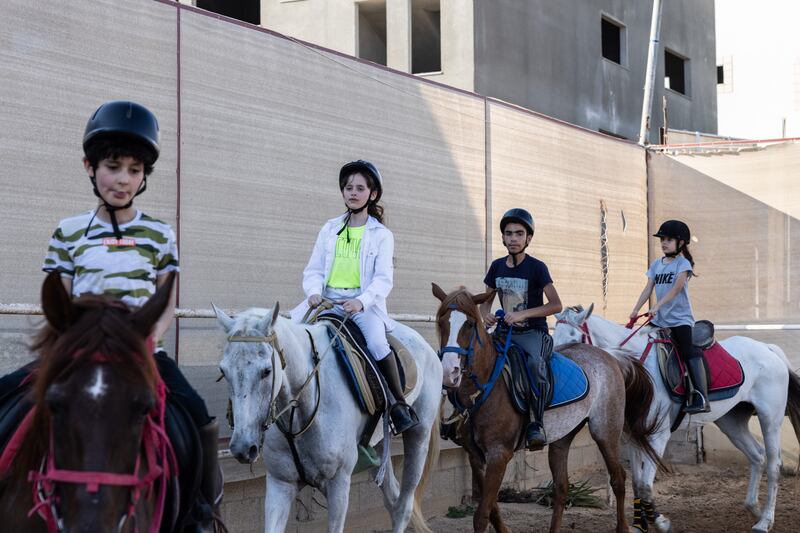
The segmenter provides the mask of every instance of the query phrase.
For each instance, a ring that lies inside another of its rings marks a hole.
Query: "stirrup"
[[[419,422],[417,415],[411,407],[403,401],[397,401],[389,408],[389,415],[391,423],[391,427],[393,435],[398,435],[409,429],[415,427]]]
[[[698,414],[710,412],[710,404],[706,397],[700,392],[695,390],[691,394],[691,398],[692,402],[687,401],[683,409],[686,414]]]

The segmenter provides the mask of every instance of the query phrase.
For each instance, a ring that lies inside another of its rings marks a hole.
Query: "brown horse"
[[[436,317],[443,357],[444,382],[457,387],[457,394],[460,404],[468,408],[478,401],[483,401],[477,411],[473,410],[458,427],[456,440],[468,453],[473,475],[473,489],[479,493],[472,496],[480,502],[473,518],[474,532],[484,532],[490,521],[497,533],[509,532],[501,517],[497,501],[497,496],[508,463],[523,441],[523,435],[528,419],[514,408],[509,392],[503,379],[498,379],[495,386],[482,398],[477,386],[486,384],[494,368],[497,353],[477,307],[495,294],[490,292],[474,296],[462,288],[448,294],[433,283],[433,294],[441,301]],[[639,363],[628,361],[621,363],[602,350],[587,345],[573,344],[559,347],[558,351],[582,367],[590,383],[588,394],[581,400],[545,412],[544,423],[549,440],[548,458],[554,485],[554,498],[550,532],[560,531],[568,488],[567,459],[572,440],[587,421],[592,438],[598,445],[610,475],[611,485],[616,499],[617,533],[629,532],[625,517],[625,473],[620,462],[620,438],[624,429],[635,444],[652,456],[656,456],[646,439],[655,431],[656,423],[645,423],[653,396],[653,386],[647,373]],[[471,378],[461,380],[461,373]]]
[[[3,456],[3,463],[9,467],[0,481],[0,522],[3,531],[67,531],[98,532],[159,531],[169,475],[175,475],[172,453],[164,428],[164,386],[160,380],[148,340],[152,328],[168,304],[172,283],[172,278],[139,310],[132,312],[123,304],[105,297],[85,296],[73,302],[65,290],[58,273],[46,277],[42,290],[42,305],[47,322],[40,331],[34,346],[39,353],[38,366],[33,375],[33,408],[23,423],[27,429],[21,439],[10,444]]]

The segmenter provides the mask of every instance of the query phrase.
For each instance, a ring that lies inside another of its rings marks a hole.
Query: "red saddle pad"
[[[744,380],[744,373],[738,361],[732,356],[717,342],[716,342],[704,351],[704,355],[710,374],[709,392],[727,389],[740,386]],[[674,389],[677,394],[684,394],[684,388],[682,382]],[[681,362],[681,370],[683,370],[683,365]]]

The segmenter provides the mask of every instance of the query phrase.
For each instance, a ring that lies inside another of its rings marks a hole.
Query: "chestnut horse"
[[[616,533],[629,532],[625,516],[625,473],[620,461],[621,437],[624,430],[634,443],[650,455],[656,455],[648,443],[649,436],[656,431],[656,423],[645,423],[653,397],[653,386],[643,366],[635,361],[620,362],[602,350],[582,344],[571,344],[557,348],[559,352],[579,365],[589,380],[589,391],[583,399],[545,412],[544,424],[548,438],[548,458],[554,486],[554,497],[550,533],[560,531],[568,488],[567,459],[572,440],[587,421],[592,438],[598,445],[610,476],[610,481],[616,500]],[[479,504],[472,521],[475,533],[485,531],[490,521],[497,533],[509,532],[501,517],[497,501],[498,492],[508,463],[522,442],[528,418],[515,409],[504,380],[498,379],[477,411],[472,411],[458,430],[457,441],[467,451],[473,474],[473,486],[479,493]],[[497,356],[493,341],[486,330],[478,306],[495,294],[490,292],[473,296],[463,287],[447,295],[437,284],[432,284],[434,295],[441,301],[436,318],[440,341],[445,385],[456,387],[460,404],[471,407],[480,395],[476,383],[487,384]],[[462,374],[469,375],[472,379],[461,379]]]
[[[159,377],[148,338],[153,326],[167,306],[173,281],[169,280],[141,309],[132,312],[124,303],[100,296],[84,296],[73,302],[63,286],[58,272],[46,277],[42,290],[42,305],[47,322],[40,331],[34,347],[39,353],[38,365],[33,375],[33,408],[22,423],[23,432],[8,445],[1,462],[5,469],[0,475],[0,526],[5,531],[157,532],[161,528],[166,496],[169,477],[175,475],[172,451],[164,429],[165,388]],[[164,528],[172,529],[165,518]]]

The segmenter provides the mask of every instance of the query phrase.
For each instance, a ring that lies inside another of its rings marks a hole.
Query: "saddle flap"
[[[385,408],[385,395],[378,371],[366,347],[366,342],[360,330],[355,323],[350,320],[345,321],[343,326],[341,317],[334,314],[324,314],[318,317],[328,323],[328,332],[334,345],[335,350],[351,385],[351,389],[362,410],[371,415],[382,412]]]
[[[396,337],[387,332],[387,338],[391,347],[395,354],[401,374],[401,378],[404,382],[404,394],[407,398],[417,385],[418,375],[417,365],[411,354],[402,342]]]

